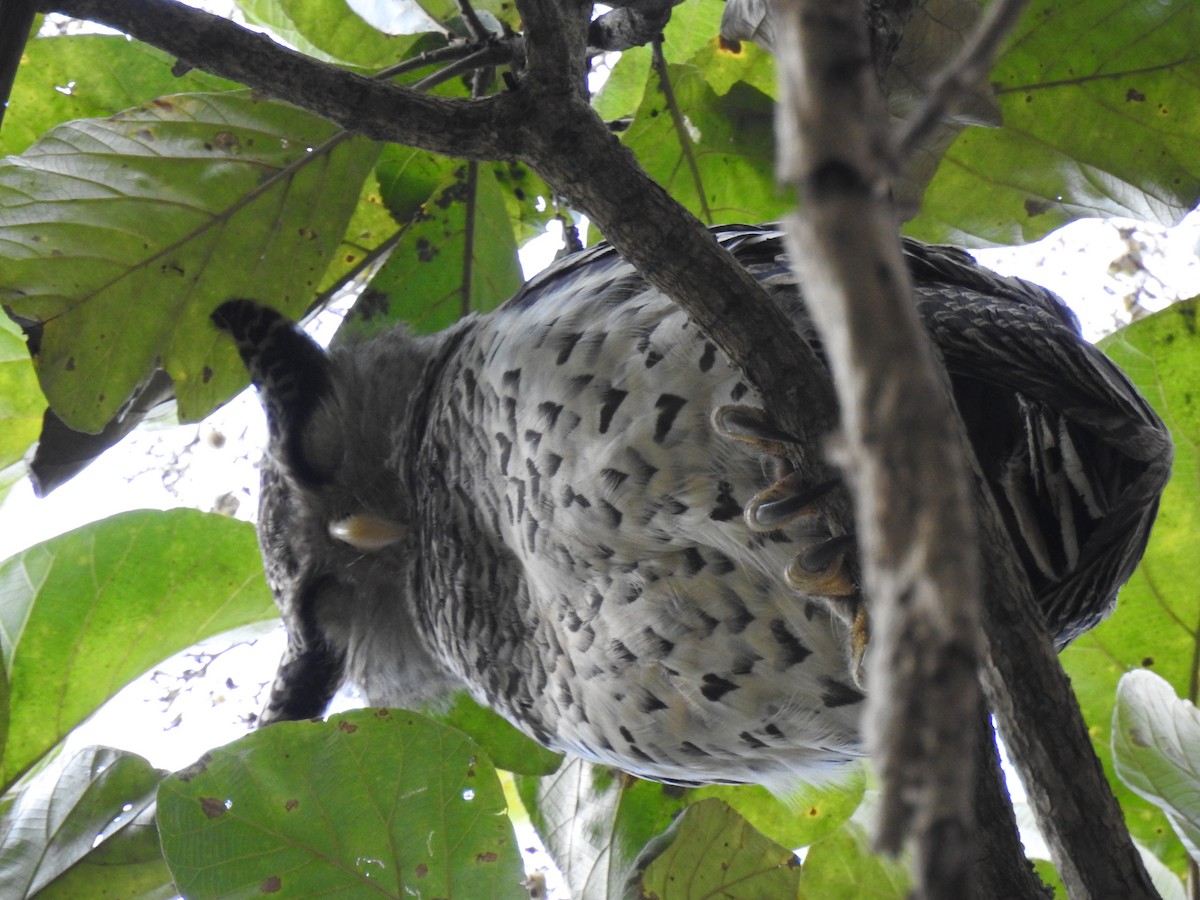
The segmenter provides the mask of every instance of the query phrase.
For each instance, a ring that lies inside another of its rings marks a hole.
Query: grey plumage
[[[672,782],[787,782],[821,778],[860,752],[858,721],[863,696],[853,677],[848,625],[832,614],[828,598],[854,592],[851,541],[835,537],[806,503],[828,487],[769,461],[774,438],[755,391],[693,323],[605,244],[559,262],[498,310],[425,338],[397,330],[326,354],[275,312],[246,300],[229,301],[214,312],[214,322],[234,336],[267,409],[270,426],[259,528],[267,573],[290,639],[262,722],[319,715],[341,682],[356,682],[373,703],[411,706],[463,687],[542,743],[647,777]],[[1170,444],[1162,423],[1119,370],[1084,340],[1063,303],[1043,288],[988,272],[958,250],[906,242],[920,314],[947,363],[961,412],[1060,646],[1103,618],[1140,557],[1169,468]],[[727,225],[716,235],[784,305],[803,340],[814,340],[775,230]],[[788,569],[800,553],[822,560],[814,577]]]

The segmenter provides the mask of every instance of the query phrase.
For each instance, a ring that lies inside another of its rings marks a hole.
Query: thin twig
[[[456,4],[471,36],[477,42],[482,43],[493,37],[480,19],[469,0],[456,0]]]
[[[376,79],[388,79],[404,74],[444,62],[461,59],[477,52],[478,48],[474,43],[463,41],[456,41],[444,47],[422,53],[415,57],[400,62],[376,72],[372,77]]]
[[[652,59],[654,68],[659,80],[659,84],[672,118],[674,129],[678,137],[682,154],[690,172],[698,197],[703,220],[710,224],[714,222],[712,212],[708,206],[704,185],[693,150],[693,144],[671,83],[668,67],[662,49],[662,39],[658,38],[652,41]]]
[[[1029,0],[993,0],[986,8],[975,30],[952,61],[934,78],[920,107],[904,124],[895,139],[897,165],[908,159],[959,106],[986,77],[1001,43],[1015,26]]]
[[[503,52],[501,45],[488,43],[473,53],[414,83],[409,89],[416,91],[426,92],[458,75],[509,61],[509,54]]]

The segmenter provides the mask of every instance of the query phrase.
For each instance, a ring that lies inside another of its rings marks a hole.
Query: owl
[[[560,260],[493,313],[468,317],[439,334],[419,337],[401,328],[325,351],[276,311],[248,300],[228,300],[213,313],[214,324],[232,336],[259,392],[269,424],[258,528],[266,572],[289,638],[261,723],[320,716],[340,685],[354,683],[373,704],[416,707],[462,689],[543,745],[651,779],[676,784],[818,782],[861,753],[862,699],[854,631],[839,601],[861,601],[853,538],[824,517],[816,500],[841,487],[782,461],[790,437],[776,427],[757,390],[694,321],[605,244]],[[1171,443],[1161,421],[1117,367],[1080,337],[1077,321],[1057,297],[1035,284],[995,275],[958,250],[908,241],[903,245],[915,284],[913,301],[950,375],[954,397],[1056,644],[1062,646],[1107,615],[1143,552],[1170,463]],[[769,292],[795,325],[795,338],[822,353],[775,228],[724,225],[714,235]]]

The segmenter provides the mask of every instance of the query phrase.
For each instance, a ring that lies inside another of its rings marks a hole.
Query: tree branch
[[[1012,900],[1053,900],[1053,890],[1044,884],[1025,855],[996,745],[996,738],[985,703],[981,703],[974,721],[977,729],[974,801],[975,814],[980,834],[974,859],[973,876],[978,898]]]
[[[950,116],[963,98],[968,97],[978,84],[986,78],[1000,43],[1016,24],[1029,0],[995,0],[986,9],[980,22],[955,57],[934,79],[921,106],[905,123],[896,140],[898,160],[902,162],[919,149]]]
[[[479,100],[433,97],[351,73],[283,47],[264,35],[253,33],[227,20],[169,0],[50,0],[42,4],[42,11],[53,11],[107,25],[176,56],[181,62],[230,79],[313,112],[349,130],[377,140],[391,141],[455,157],[483,160],[516,159],[518,148],[510,95],[505,94]]]
[[[984,691],[1011,756],[1021,775],[1059,875],[1072,898],[1158,898],[1125,826],[1123,816],[1092,747],[1086,726],[1067,677],[1063,672],[1040,617],[1036,601],[995,502],[977,467],[975,501],[983,534],[986,599],[983,610],[986,651],[983,672]]]
[[[855,494],[856,521],[872,624],[866,737],[884,789],[877,843],[896,853],[911,827],[915,843],[917,896],[952,898],[968,897],[975,830],[972,802],[975,729],[970,727],[980,702],[977,675],[979,563],[964,457],[965,440],[942,371],[916,312],[889,197],[886,117],[874,74],[864,5],[843,0],[779,0],[776,27],[782,99],[778,120],[781,177],[798,188],[802,213],[789,221],[792,255],[801,276],[808,306],[826,346],[842,407],[845,466]]]
[[[987,600],[981,611],[987,650],[986,692],[1032,797],[1060,873],[1072,897],[1150,897],[1154,895],[1092,748],[1069,685],[1057,662],[1011,540],[969,448],[961,439],[935,441],[974,465],[974,497],[941,495],[942,514],[915,520],[932,535],[954,503],[978,509],[985,568]],[[781,47],[803,47],[805,59],[783,58],[783,76],[792,102],[800,102],[805,137],[824,141],[794,161],[787,172],[801,182],[810,218],[803,233],[810,262],[820,246],[831,259],[830,267],[849,260],[850,270],[807,280],[814,316],[824,329],[832,316],[811,292],[828,282],[856,285],[841,302],[850,332],[874,285],[853,282],[857,272],[875,270],[872,247],[854,243],[865,237],[889,249],[894,243],[894,224],[880,220],[877,199],[885,195],[878,181],[880,137],[855,131],[884,118],[860,98],[839,93],[864,66],[862,43],[848,49],[840,65],[828,56],[838,36],[854,25],[835,18],[844,7],[815,0],[788,0],[790,27],[835,25],[823,38],[809,42],[796,34]],[[874,396],[904,395],[905,373],[889,366],[885,374],[870,374],[896,358],[885,337],[898,327],[878,313],[860,318],[851,343],[829,339],[851,443],[864,554],[869,562],[895,550],[875,543],[866,531],[873,526],[871,505],[883,499],[882,522],[889,503],[897,503],[889,487],[868,481],[872,461],[863,452],[874,449],[884,464],[874,463],[883,475],[902,471],[921,492],[938,483],[940,465],[923,471],[918,464],[930,451],[912,447],[918,456],[889,455],[894,443],[912,439],[926,421],[916,409],[912,418],[888,420],[888,403],[871,403]],[[917,815],[918,878],[932,895],[955,896],[953,858],[947,859],[940,838],[959,826],[953,818],[949,830],[929,827],[930,817],[938,808],[953,817],[952,797],[926,795],[925,825]],[[897,688],[893,676],[879,674],[886,652],[873,661],[871,703],[879,703],[880,679],[900,700],[920,684]],[[948,718],[961,712],[954,697],[922,693],[921,705]],[[867,584],[877,625],[873,639],[878,653],[881,588],[867,570]],[[961,550],[968,540],[951,529],[929,543],[932,555],[939,546]],[[949,664],[972,647],[947,633]],[[933,723],[925,726],[929,741],[958,740]],[[947,397],[942,386],[918,386],[914,397]],[[832,218],[830,196],[845,199],[846,218]],[[968,610],[947,611],[947,619],[962,626],[972,618]],[[864,379],[855,391],[842,386],[859,368]],[[813,221],[827,216],[832,236],[824,238]],[[955,598],[954,574],[950,574],[943,602]],[[904,563],[913,556],[883,556],[883,564]],[[947,670],[966,682],[965,665]],[[931,555],[931,577],[938,577],[939,559]],[[927,669],[936,689],[940,673],[937,667]],[[914,643],[923,658],[931,652],[928,644]],[[855,447],[854,428],[868,425]],[[862,151],[849,143],[855,136],[868,148]],[[852,154],[874,150],[865,163]],[[851,120],[839,123],[838,114],[853,112]],[[937,435],[938,423],[928,422],[929,435]],[[835,363],[848,361],[849,377]],[[898,728],[904,722],[885,718],[884,722]],[[933,610],[928,628],[939,626]],[[907,500],[918,510],[921,496]],[[872,448],[873,437],[886,446]]]

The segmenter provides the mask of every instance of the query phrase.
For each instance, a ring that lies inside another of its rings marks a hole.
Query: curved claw
[[[747,524],[752,530],[761,532],[777,530],[799,518],[814,516],[819,512],[812,507],[814,502],[834,488],[838,482],[830,480],[814,486],[808,485],[799,472],[792,472],[752,497],[745,507],[744,517]]]
[[[870,626],[868,614],[865,605],[859,601],[851,624],[849,644],[850,656],[850,673],[857,687],[865,689],[864,658],[869,643],[870,631]]]
[[[785,579],[790,586],[809,594],[826,597],[849,597],[858,593],[858,586],[850,576],[846,560],[846,551],[853,546],[853,535],[844,535],[830,538],[810,546],[795,557],[785,571]]]
[[[796,444],[796,438],[778,429],[763,409],[737,404],[729,404],[716,408],[713,412],[711,418],[712,425],[717,432],[729,438],[752,445],[765,454],[778,457],[786,456],[788,444]]]

